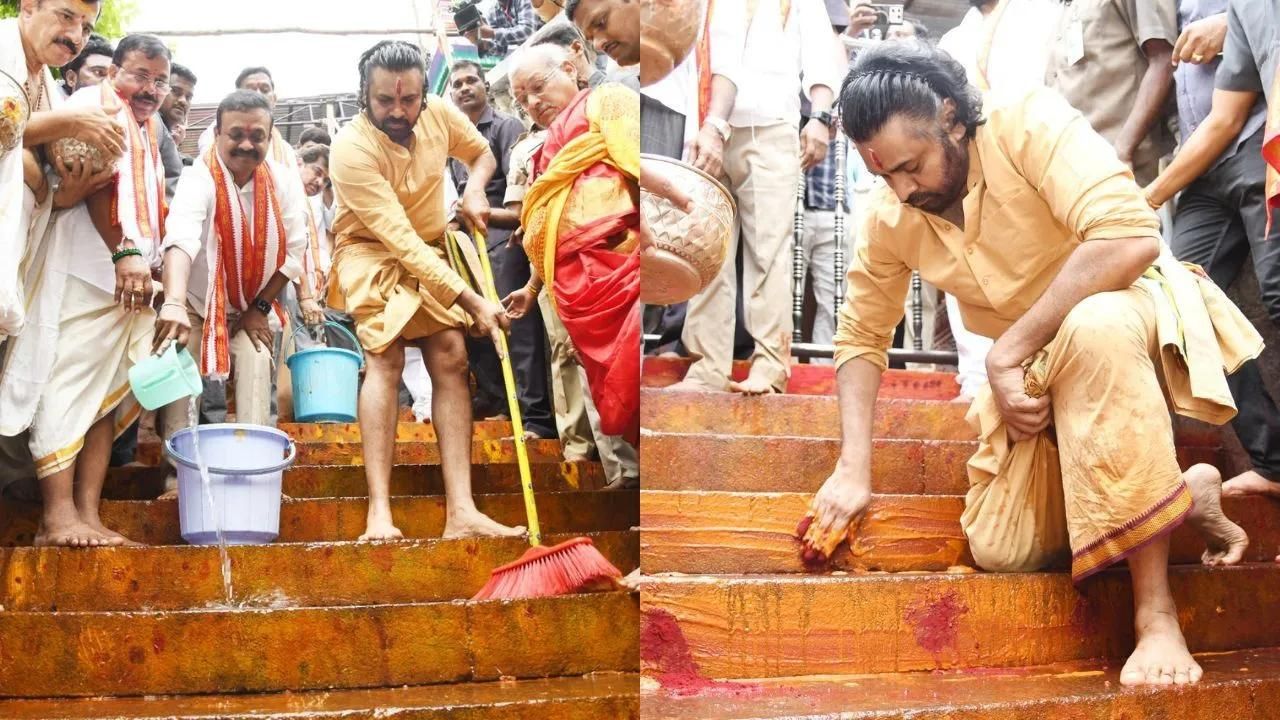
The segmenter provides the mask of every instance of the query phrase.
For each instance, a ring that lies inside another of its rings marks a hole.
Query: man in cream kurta
[[[465,115],[440,98],[425,95],[426,64],[419,48],[406,42],[382,41],[360,58],[362,113],[338,133],[331,150],[330,169],[337,206],[332,230],[337,238],[330,281],[329,304],[352,315],[366,356],[367,371],[360,395],[359,414],[370,500],[364,539],[389,539],[402,536],[391,517],[389,487],[398,412],[397,392],[408,342],[421,348],[433,389],[433,423],[437,429],[447,501],[446,537],[524,534],[524,527],[506,528],[476,509],[470,488],[471,406],[465,334],[469,327],[496,340],[508,323],[504,310],[472,289],[459,273],[476,274],[473,266],[462,267],[462,255],[475,256],[467,237],[447,238],[443,197],[447,159],[452,156],[467,165],[468,179],[458,210],[459,218],[481,234],[487,229],[488,202],[483,189],[497,167],[487,142]]]
[[[1077,583],[1126,557],[1133,577],[1137,647],[1121,674],[1123,684],[1195,683],[1202,672],[1186,649],[1167,582],[1169,532],[1188,518],[1207,538],[1206,564],[1239,563],[1249,538],[1221,514],[1219,472],[1207,464],[1180,471],[1169,411],[1220,424],[1235,414],[1224,376],[1262,349],[1256,330],[1210,281],[1175,262],[1160,240],[1158,222],[1129,172],[1100,135],[1056,93],[1042,89],[985,113],[960,64],[932,47],[889,44],[863,53],[841,96],[846,128],[870,170],[886,179],[886,186],[872,198],[849,271],[848,294],[835,340],[844,443],[841,460],[815,499],[803,531],[809,561],[831,553],[870,499],[871,409],[912,270],[957,298],[966,326],[996,340],[987,360],[990,384],[981,390],[968,417],[981,441],[968,466],[971,485],[962,522],[976,564],[991,571],[1032,571],[1069,559]]]

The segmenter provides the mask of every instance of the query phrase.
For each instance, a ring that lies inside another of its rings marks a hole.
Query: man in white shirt
[[[98,509],[113,439],[136,419],[140,411],[129,390],[127,372],[150,349],[152,337],[152,269],[158,266],[165,180],[158,150],[160,100],[167,92],[171,54],[159,39],[144,35],[130,35],[118,44],[106,83],[81,90],[67,100],[67,106],[108,112],[124,129],[124,152],[117,164],[117,179],[54,219],[47,241],[44,275],[31,314],[41,316],[37,347],[12,354],[6,367],[4,413],[6,435],[30,428],[30,448],[45,505],[36,544],[80,547],[123,544],[126,539],[101,525]],[[13,395],[16,375],[25,390]],[[30,395],[37,399],[30,407],[22,401]]]
[[[740,75],[752,81],[738,86],[726,127],[712,127],[725,141],[720,176],[738,203],[738,224],[742,230],[744,323],[756,343],[747,380],[730,383],[737,285],[735,268],[736,242],[731,244],[721,272],[704,291],[690,300],[682,340],[697,359],[683,381],[672,389],[736,391],[754,395],[784,390],[789,374],[792,325],[790,302],[792,220],[801,169],[813,166],[825,157],[832,134],[831,106],[843,69],[836,61],[836,42],[825,7],[821,3],[784,0],[760,0],[739,28],[737,45],[743,47]],[[813,109],[811,120],[800,129],[800,91],[807,93]],[[710,107],[720,107],[724,85],[712,88]]]
[[[237,421],[265,425],[269,422],[274,336],[285,323],[279,298],[286,285],[302,276],[302,255],[307,249],[306,200],[293,168],[283,167],[268,156],[273,124],[267,99],[255,92],[237,91],[220,102],[215,121],[215,142],[181,176],[170,211],[164,243],[164,285],[167,295],[156,322],[155,351],[163,350],[172,341],[184,344],[199,360],[202,375],[222,379],[231,371],[235,374]],[[184,401],[164,408],[163,429],[166,437],[189,424]]]

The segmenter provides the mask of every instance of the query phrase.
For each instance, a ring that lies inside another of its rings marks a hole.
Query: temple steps
[[[284,472],[282,489],[285,495],[295,499],[307,498],[366,497],[368,492],[365,468],[361,466],[294,465]],[[606,483],[606,474],[598,462],[536,462],[530,465],[535,492],[564,492],[602,489]],[[152,500],[164,491],[166,467],[134,465],[109,469],[103,498],[117,500]],[[391,491],[393,495],[439,495],[444,493],[441,465],[396,465],[391,471]],[[473,465],[471,476],[473,492],[477,494],[520,493],[518,467],[513,463]]]
[[[801,576],[793,575],[674,575],[648,578],[643,588],[643,637],[677,636],[703,674],[711,678],[756,678],[1028,666],[1100,657],[1123,659],[1133,648],[1131,588],[1126,569],[1105,570],[1076,589],[1067,573],[996,574],[975,572]],[[1197,652],[1280,646],[1280,624],[1267,621],[1280,590],[1280,567],[1271,561],[1228,568],[1173,567],[1169,578],[1190,649]],[[646,656],[653,651],[647,641],[641,650]]]
[[[309,441],[295,438],[297,446],[296,465],[364,466],[363,447],[359,440],[330,441],[326,440]],[[493,438],[473,437],[472,448],[472,465],[503,464],[514,464],[517,458],[514,439],[509,438]],[[437,465],[441,463],[438,443],[434,440],[405,440],[395,443],[393,460],[396,465]],[[559,440],[539,440],[526,442],[528,457],[531,464],[558,463],[562,460],[562,448]],[[163,452],[159,443],[140,442],[136,457],[138,462],[145,465],[157,465],[161,460]],[[216,457],[205,458],[211,466],[216,467]]]
[[[916,720],[1026,720],[1033,718],[1081,720],[1202,720],[1209,718],[1269,720],[1280,705],[1280,647],[1196,655],[1206,674],[1200,683],[1190,686],[1127,688],[1119,685],[1120,662],[1091,661],[1004,670],[992,669],[786,679],[728,683],[685,678],[680,685],[691,689],[685,695],[648,691],[641,696],[644,720],[888,720],[895,717]]]
[[[840,439],[786,436],[760,436],[653,432],[642,428],[641,474],[644,490],[676,490],[742,492],[816,492],[833,471],[840,452]],[[873,439],[872,485],[876,493],[964,495],[969,485],[965,465],[978,446],[975,440]],[[1184,468],[1195,463],[1219,464],[1222,454],[1218,447],[1179,446],[1178,458]]]
[[[446,601],[471,598],[487,581],[492,569],[519,558],[529,546],[522,538],[476,538],[449,540],[435,538],[396,542],[277,543],[259,546],[234,546],[227,549],[233,584],[232,604],[249,608],[322,607]],[[64,549],[27,547],[0,549],[0,607],[8,611],[39,612],[156,611],[202,609],[226,604],[218,548],[167,544],[163,546],[106,548],[88,552]],[[624,573],[637,568],[638,533],[615,530],[587,533],[597,549]],[[544,543],[553,544],[572,538],[571,534],[545,536]]]
[[[799,493],[666,492],[641,491],[641,562],[647,574],[677,572],[690,574],[807,573],[800,557],[801,546],[795,535],[796,525],[808,508],[812,494]],[[975,566],[959,521],[965,503],[962,496],[928,495],[875,495],[849,543],[839,548],[831,559],[831,569],[842,571],[943,571],[959,566]],[[1245,562],[1271,562],[1280,550],[1280,504],[1260,497],[1223,498],[1224,511],[1251,536]],[[1203,538],[1186,522],[1173,533],[1170,563],[1199,564],[1204,547]]]
[[[23,697],[262,692],[494,681],[499,679],[577,676],[600,671],[634,672],[637,668],[638,603],[632,594],[613,592],[506,602],[446,602],[338,607],[268,609],[220,608],[182,611],[78,612],[0,612],[0,696]]]
[[[177,720],[205,720],[209,718],[258,719],[265,717],[281,719],[321,718],[337,720],[376,717],[392,717],[403,720],[567,720],[633,720],[639,717],[638,676],[634,673],[602,672],[576,677],[352,690],[310,691],[269,694],[218,695],[42,700],[0,700],[0,720],[59,720],[171,718]]]
[[[638,524],[637,492],[633,490],[600,490],[541,494],[536,499],[541,522],[546,532],[578,533],[602,530],[626,530]],[[280,534],[276,542],[322,542],[356,540],[365,529],[368,501],[363,498],[309,498],[282,502],[280,514]],[[147,501],[103,501],[101,515],[105,525],[138,542],[148,545],[175,545],[183,543],[180,532],[177,500],[151,500]],[[445,523],[445,496],[398,496],[391,499],[393,519],[407,538],[440,537]],[[39,504],[0,500],[0,545],[29,545],[33,541],[39,518]],[[476,506],[501,524],[525,525],[525,509],[522,497],[513,493],[475,496]]]
[[[954,373],[888,369],[883,373],[880,389],[880,397],[929,400],[950,400],[958,395],[960,388]],[[793,364],[785,393],[789,395],[834,395],[836,386],[834,371],[831,365]],[[692,362],[686,358],[644,357],[641,382],[642,387],[659,388],[674,384],[685,376]],[[749,372],[749,362],[736,360],[733,365],[731,379],[744,380]]]

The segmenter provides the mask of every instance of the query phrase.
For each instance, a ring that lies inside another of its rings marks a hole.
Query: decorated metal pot
[[[702,16],[705,0],[641,0],[641,29],[639,77],[642,86],[652,85],[665,77],[689,55],[695,45]]]
[[[733,238],[736,204],[723,185],[706,173],[688,164],[660,156],[642,155],[642,162],[660,164],[659,171],[693,200],[694,212],[686,213],[662,197],[641,190],[641,212],[652,236],[654,249],[641,255],[641,299],[643,303],[660,305],[684,302],[708,286],[720,271]]]

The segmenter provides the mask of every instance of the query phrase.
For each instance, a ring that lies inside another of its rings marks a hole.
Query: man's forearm
[[[125,239],[122,230],[122,226],[111,223],[111,203],[116,189],[114,184],[110,183],[101,189],[89,195],[85,200],[86,206],[89,212],[91,221],[101,237],[108,251],[114,253]]]
[[[272,275],[264,289],[255,297],[271,302],[275,301],[291,280],[279,270]]]
[[[1049,286],[1032,307],[998,339],[988,357],[988,362],[1003,367],[1016,366],[1049,343],[1056,335],[1067,314],[1080,302],[1089,296],[1102,292],[1123,290],[1132,285],[1159,255],[1160,243],[1153,237],[1133,237],[1113,240],[1094,240],[1083,242],[1074,250]]]
[[[1173,84],[1173,69],[1171,63],[1172,48],[1165,41],[1148,41],[1152,48],[1145,48],[1148,64],[1132,108],[1115,142],[1116,150],[1126,162],[1132,162],[1134,152],[1156,122],[1160,121],[1169,92]]]
[[[810,88],[809,96],[812,113],[826,112],[831,110],[834,102],[834,94],[830,87],[823,85],[815,85]]]
[[[727,120],[732,111],[736,98],[737,88],[733,81],[723,75],[713,75],[711,83],[711,92],[706,116]]]
[[[176,301],[185,304],[187,295],[192,258],[185,251],[178,247],[171,247],[164,252],[163,260],[162,283],[166,293],[165,302]]]
[[[32,113],[23,133],[23,142],[25,146],[30,147],[43,144],[73,135],[76,128],[74,120],[76,110],[68,108]]]
[[[496,160],[491,152],[486,151],[468,165],[468,178],[463,190],[464,193],[478,192],[483,196],[486,187],[497,168]]]
[[[855,472],[853,476],[870,478],[870,471],[874,407],[882,374],[880,367],[866,359],[860,357],[847,361],[837,372],[837,389],[842,439],[840,463],[850,469],[860,469],[866,472]]]
[[[1209,115],[1183,143],[1170,165],[1147,188],[1147,201],[1154,206],[1162,205],[1192,182],[1203,175],[1239,135],[1247,116],[1221,109],[1215,104]]]
[[[513,211],[503,208],[491,207],[489,219],[489,225],[492,227],[514,230],[520,226],[520,216],[518,211]]]

